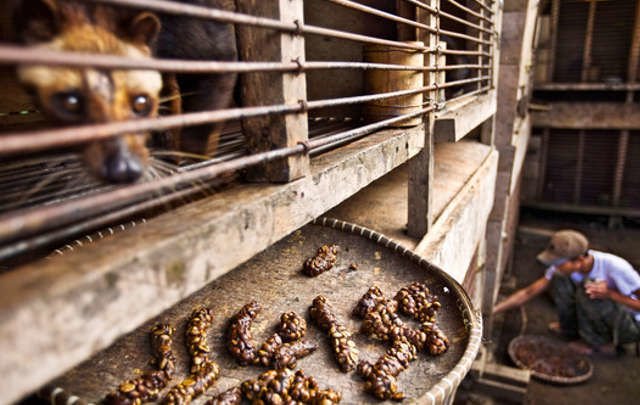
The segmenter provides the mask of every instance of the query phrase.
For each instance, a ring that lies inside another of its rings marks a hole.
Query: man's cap
[[[586,253],[588,248],[588,239],[582,233],[572,230],[561,230],[554,233],[551,237],[549,244],[545,250],[538,254],[537,259],[545,265],[559,265],[567,261],[578,257]]]

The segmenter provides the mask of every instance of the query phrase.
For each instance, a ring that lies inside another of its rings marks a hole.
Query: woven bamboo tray
[[[44,392],[45,397],[56,404],[66,403],[71,396],[76,405],[98,402],[123,380],[134,376],[134,369],[148,369],[151,355],[147,336],[151,326],[158,322],[170,322],[177,327],[173,346],[177,359],[177,375],[172,383],[177,383],[185,376],[189,359],[184,346],[184,332],[186,319],[195,306],[204,305],[212,308],[215,319],[208,336],[213,358],[221,367],[221,376],[215,386],[193,403],[200,404],[219,393],[261,373],[264,368],[238,366],[225,349],[224,334],[226,321],[243,305],[254,298],[264,307],[253,324],[252,332],[256,341],[261,342],[270,334],[281,313],[293,310],[308,319],[308,308],[316,295],[324,294],[348,329],[352,331],[362,359],[373,361],[384,352],[385,346],[358,333],[361,322],[350,315],[357,301],[373,284],[378,286],[390,298],[402,287],[416,281],[426,282],[442,303],[437,323],[450,339],[451,347],[442,356],[432,357],[422,353],[399,377],[399,387],[406,395],[405,403],[440,404],[450,400],[461,380],[468,371],[479,348],[481,336],[481,318],[473,309],[467,294],[457,282],[444,272],[390,239],[374,231],[338,220],[323,218],[297,231],[128,335],[118,340],[109,348],[52,382]],[[319,346],[316,352],[298,362],[298,367],[317,379],[322,387],[330,387],[341,392],[344,404],[379,402],[363,390],[364,382],[355,372],[345,374],[340,372],[331,354],[327,337],[308,320],[309,326],[306,338]],[[313,255],[320,245],[334,243],[342,247],[335,267],[315,278],[306,277],[300,272],[304,259]]]
[[[541,380],[552,382],[558,384],[575,384],[583,382],[587,380],[592,376],[594,366],[590,359],[586,356],[578,354],[568,348],[565,342],[561,342],[550,337],[538,335],[520,335],[512,340],[508,347],[508,352],[511,358],[518,367],[531,370],[531,375]],[[554,364],[561,364],[562,367],[574,374],[574,376],[562,376],[552,372]],[[535,348],[535,361],[531,362],[530,359],[525,359],[519,351],[531,347]],[[549,371],[544,370],[546,366]]]

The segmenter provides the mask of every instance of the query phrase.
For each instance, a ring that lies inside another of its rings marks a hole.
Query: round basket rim
[[[579,376],[571,377],[554,376],[531,369],[523,363],[520,360],[516,355],[516,349],[518,345],[524,342],[539,341],[541,340],[553,344],[557,345],[559,342],[548,336],[528,334],[526,335],[520,335],[511,340],[508,346],[508,353],[513,362],[520,368],[530,370],[531,375],[541,380],[547,381],[559,384],[577,384],[585,381],[591,378],[593,374],[594,366],[592,361],[587,356],[576,353],[575,356],[586,361],[589,366],[587,372]]]
[[[482,317],[479,311],[475,310],[467,293],[458,281],[443,270],[408,248],[381,233],[359,225],[333,218],[322,217],[311,222],[318,225],[326,226],[343,231],[357,234],[370,239],[378,244],[390,249],[416,262],[423,267],[443,278],[456,293],[460,300],[465,324],[469,334],[467,346],[462,356],[453,368],[425,393],[420,397],[404,402],[409,403],[416,402],[422,404],[444,404],[454,394],[461,381],[470,369],[472,364],[476,357],[481,345],[482,333]]]

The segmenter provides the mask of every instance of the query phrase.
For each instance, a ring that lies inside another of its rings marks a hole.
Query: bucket
[[[365,71],[365,89],[368,94],[382,93],[423,88],[424,84],[424,71],[371,69]],[[371,101],[366,104],[364,110],[365,118],[370,121],[378,121],[391,118],[418,111],[423,108],[423,93]],[[366,45],[364,51],[365,62],[413,66],[420,68],[424,67],[424,53],[411,49],[398,48],[384,45]],[[422,115],[393,124],[392,127],[409,127],[418,125],[423,122]],[[423,41],[404,41],[408,44],[423,46]]]

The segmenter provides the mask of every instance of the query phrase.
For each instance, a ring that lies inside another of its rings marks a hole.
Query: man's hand
[[[588,295],[590,299],[610,299],[610,292],[607,286],[607,281],[601,280],[597,281],[589,282],[585,283],[585,291],[587,295]]]

